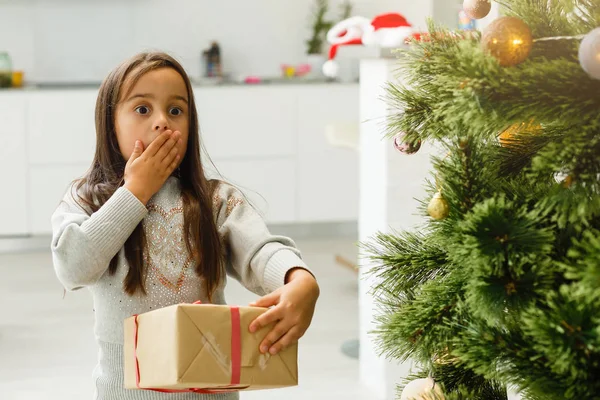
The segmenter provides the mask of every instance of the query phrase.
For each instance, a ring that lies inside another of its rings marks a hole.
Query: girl
[[[82,179],[75,181],[52,216],[53,237],[51,247],[56,275],[67,291],[88,287],[93,297],[95,313],[95,332],[99,347],[99,361],[94,371],[97,400],[210,399],[238,399],[235,393],[209,395],[191,394],[161,394],[151,391],[123,390],[122,352],[124,319],[132,315],[184,302],[204,301],[223,305],[226,275],[233,277],[254,293],[264,296],[251,305],[271,308],[248,327],[251,332],[275,321],[274,327],[261,344],[260,351],[275,354],[299,339],[310,325],[320,289],[291,239],[270,234],[263,221],[238,190],[221,181],[206,179],[200,159],[200,145],[196,107],[190,81],[180,64],[165,53],[142,53],[125,62],[110,73],[100,88],[96,106],[96,150],[91,168]]]

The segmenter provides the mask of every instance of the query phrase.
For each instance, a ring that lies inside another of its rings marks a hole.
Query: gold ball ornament
[[[444,365],[449,365],[456,364],[459,362],[459,358],[451,355],[448,350],[447,348],[446,350],[437,355],[434,356],[433,360],[434,364],[439,365],[437,366]]]
[[[491,1],[487,0],[464,0],[463,5],[463,9],[468,16],[473,19],[481,19],[487,16],[490,11],[492,6]]]
[[[568,188],[570,188],[572,185],[574,181],[574,178],[570,175],[568,175],[563,181],[562,183],[563,187]]]
[[[445,398],[440,385],[431,378],[423,378],[421,379],[416,379],[408,383],[403,390],[401,396],[400,400],[414,400],[443,399]]]
[[[561,185],[565,188],[570,188],[574,182],[574,177],[571,175],[563,171],[561,171],[555,174],[554,173],[554,178],[557,183]]]
[[[434,196],[429,203],[427,210],[429,215],[433,218],[437,220],[441,220],[445,218],[449,215],[450,210],[449,205],[446,199],[442,195],[439,190]]]
[[[526,132],[530,133],[537,134],[541,133],[542,129],[541,124],[536,124],[533,120],[529,122],[516,123],[512,125],[501,133],[499,136],[499,140],[502,146],[508,146],[512,142],[514,142],[516,135],[522,132]]]
[[[482,43],[483,49],[497,59],[500,65],[504,67],[508,67],[516,65],[526,60],[531,51],[533,43],[533,39],[531,31],[527,24],[520,19],[515,17],[500,17],[491,23],[484,31],[482,37]]]

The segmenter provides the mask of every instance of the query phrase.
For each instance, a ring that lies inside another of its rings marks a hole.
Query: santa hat
[[[328,42],[332,45],[329,52],[329,59],[323,66],[323,73],[328,77],[335,77],[338,71],[338,67],[334,60],[340,46],[349,45],[361,45],[385,48],[401,47],[412,33],[412,27],[402,15],[395,13],[388,13],[377,16],[372,21],[362,17],[352,17],[337,24],[328,32],[327,37]]]

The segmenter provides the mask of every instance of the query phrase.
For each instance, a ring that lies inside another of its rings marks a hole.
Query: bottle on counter
[[[221,55],[220,48],[217,42],[212,42],[211,47],[203,52],[203,56],[205,61],[205,69],[206,67],[205,76],[208,77],[222,77]]]
[[[0,88],[7,88],[12,86],[12,60],[7,52],[0,52]]]

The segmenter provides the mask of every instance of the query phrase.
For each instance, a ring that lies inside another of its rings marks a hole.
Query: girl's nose
[[[168,129],[168,125],[165,123],[158,123],[154,125],[154,130],[159,131],[167,130]]]
[[[169,128],[167,118],[163,115],[162,115],[155,121],[153,129],[156,131],[163,131],[168,129]]]

